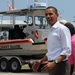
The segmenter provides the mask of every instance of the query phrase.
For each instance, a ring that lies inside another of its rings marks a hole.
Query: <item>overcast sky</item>
[[[75,17],[75,0],[37,0],[40,2],[47,2],[47,6],[54,6],[58,9],[59,13],[61,16],[59,16],[59,18],[64,19],[68,20],[66,21],[72,21],[70,22],[74,21]],[[27,4],[27,0],[14,0],[14,5],[15,9],[27,8],[27,6],[31,5],[35,2],[32,2],[35,0],[28,0],[28,2]],[[0,11],[4,11],[8,10],[7,3],[8,1],[12,6],[12,0],[0,0]]]

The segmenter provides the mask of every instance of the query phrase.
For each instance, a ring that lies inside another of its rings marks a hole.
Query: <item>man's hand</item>
[[[57,65],[53,62],[47,62],[47,64],[43,67],[42,67],[41,71],[44,72],[50,72],[50,70],[51,70]]]
[[[35,61],[37,62],[33,62],[32,70],[35,72],[37,72],[38,69],[40,65],[40,61]]]

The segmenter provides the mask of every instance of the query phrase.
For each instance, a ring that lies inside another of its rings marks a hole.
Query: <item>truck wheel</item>
[[[19,60],[15,58],[13,59],[11,59],[10,62],[10,71],[15,72],[20,71],[21,70],[21,66]]]
[[[5,58],[1,58],[0,61],[0,67],[1,71],[8,71],[9,67],[9,61]]]

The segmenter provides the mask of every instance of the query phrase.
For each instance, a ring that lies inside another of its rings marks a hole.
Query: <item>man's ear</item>
[[[57,18],[59,15],[60,14],[57,14]]]

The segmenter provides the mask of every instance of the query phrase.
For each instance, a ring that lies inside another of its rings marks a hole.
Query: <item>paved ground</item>
[[[33,72],[29,69],[25,70],[22,70],[19,72],[14,73],[10,72],[1,72],[0,70],[0,75],[50,75],[47,73],[38,72],[36,73]]]
[[[13,73],[7,72],[9,73],[4,72],[6,73],[0,72],[0,75],[50,75],[46,73],[31,73],[33,72],[27,73]]]
[[[33,70],[29,70],[31,69],[27,66],[29,65],[24,65],[26,66],[23,66],[21,71],[19,72],[14,73],[10,72],[1,72],[0,70],[0,75],[50,75],[47,73],[40,73],[42,72],[35,73],[31,71]]]

